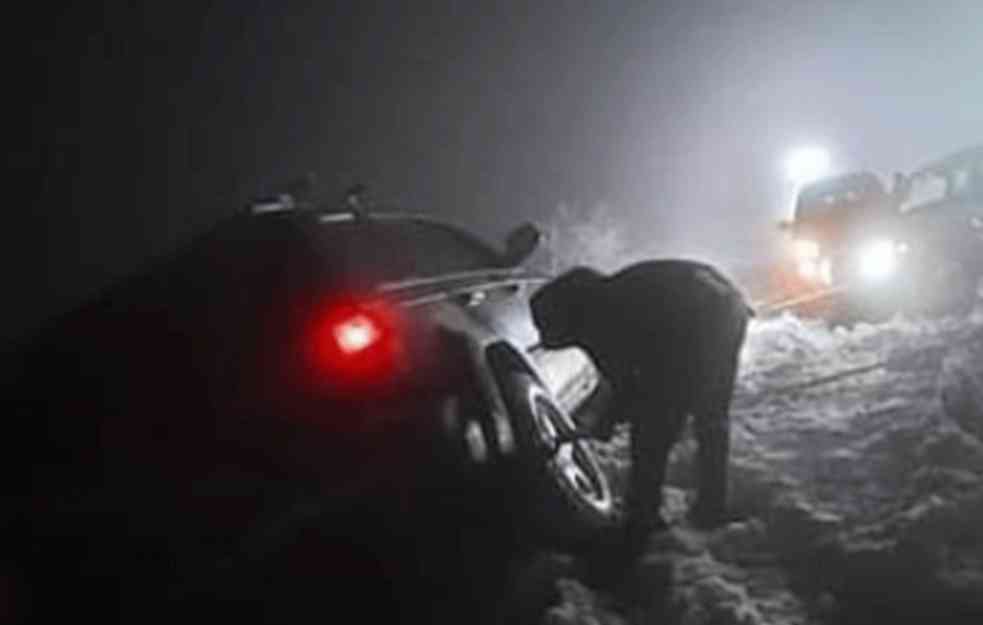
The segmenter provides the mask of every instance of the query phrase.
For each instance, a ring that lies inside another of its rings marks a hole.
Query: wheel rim
[[[554,462],[558,473],[562,476],[564,483],[570,487],[576,493],[579,498],[589,502],[596,507],[605,507],[608,499],[598,468],[590,459],[583,443],[579,442],[569,442],[561,445],[554,457]]]
[[[580,505],[587,505],[599,511],[606,512],[612,508],[612,499],[606,480],[586,443],[580,440],[570,440],[576,429],[563,412],[546,396],[536,393],[533,402],[533,418],[539,443],[548,456],[548,462],[564,490]]]
[[[537,440],[541,447],[554,454],[560,444],[561,438],[565,435],[573,434],[571,428],[567,427],[566,420],[560,411],[548,398],[537,392],[533,398],[533,419],[537,435]]]

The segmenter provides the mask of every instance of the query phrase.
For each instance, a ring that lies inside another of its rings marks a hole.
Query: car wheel
[[[518,454],[516,467],[531,488],[521,485],[523,504],[536,528],[548,538],[565,542],[583,540],[617,524],[617,515],[608,479],[587,442],[576,437],[577,427],[569,416],[533,376],[524,372],[510,372],[503,381],[503,391],[516,439]]]

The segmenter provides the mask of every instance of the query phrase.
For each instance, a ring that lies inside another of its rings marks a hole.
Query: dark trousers
[[[626,500],[626,509],[629,537],[640,537],[660,526],[663,522],[661,514],[662,494],[669,454],[683,427],[687,415],[686,407],[668,393],[651,392],[644,395],[637,395],[627,400],[625,406],[631,425],[631,461],[629,485]]]
[[[730,448],[730,408],[738,367],[738,360],[747,322],[735,326],[732,335],[713,337],[717,351],[696,345],[692,359],[669,371],[663,370],[641,375],[635,385],[622,387],[624,414],[632,426],[630,483],[626,501],[629,535],[643,536],[664,523],[661,516],[662,493],[670,451],[679,438],[688,416],[692,416],[697,446],[697,501],[690,514],[695,523],[702,525],[714,525],[725,517],[727,501],[727,472]]]

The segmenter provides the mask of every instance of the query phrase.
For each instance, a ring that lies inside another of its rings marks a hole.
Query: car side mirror
[[[515,228],[510,232],[505,241],[505,260],[509,266],[518,266],[530,257],[538,248],[543,238],[542,232],[533,224],[527,222]]]

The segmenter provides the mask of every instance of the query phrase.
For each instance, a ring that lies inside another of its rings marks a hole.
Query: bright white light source
[[[359,314],[343,321],[334,328],[334,335],[338,345],[345,354],[352,354],[362,351],[374,343],[380,336],[380,331],[374,321],[363,314]]]
[[[819,264],[819,278],[828,286],[832,286],[833,280],[832,261],[828,258],[824,258]]]
[[[897,267],[897,248],[893,240],[883,239],[868,243],[863,249],[860,256],[860,274],[864,279],[878,281],[886,279],[894,273]]]
[[[825,149],[814,146],[804,146],[796,149],[789,153],[785,162],[786,175],[789,181],[798,186],[813,182],[828,175],[830,167],[830,158],[828,153]]]
[[[805,239],[796,239],[793,243],[795,257],[800,260],[814,260],[818,258],[820,254],[820,248],[817,242]]]
[[[798,270],[800,277],[809,281],[813,281],[819,278],[820,269],[816,259],[803,259],[799,261]]]

